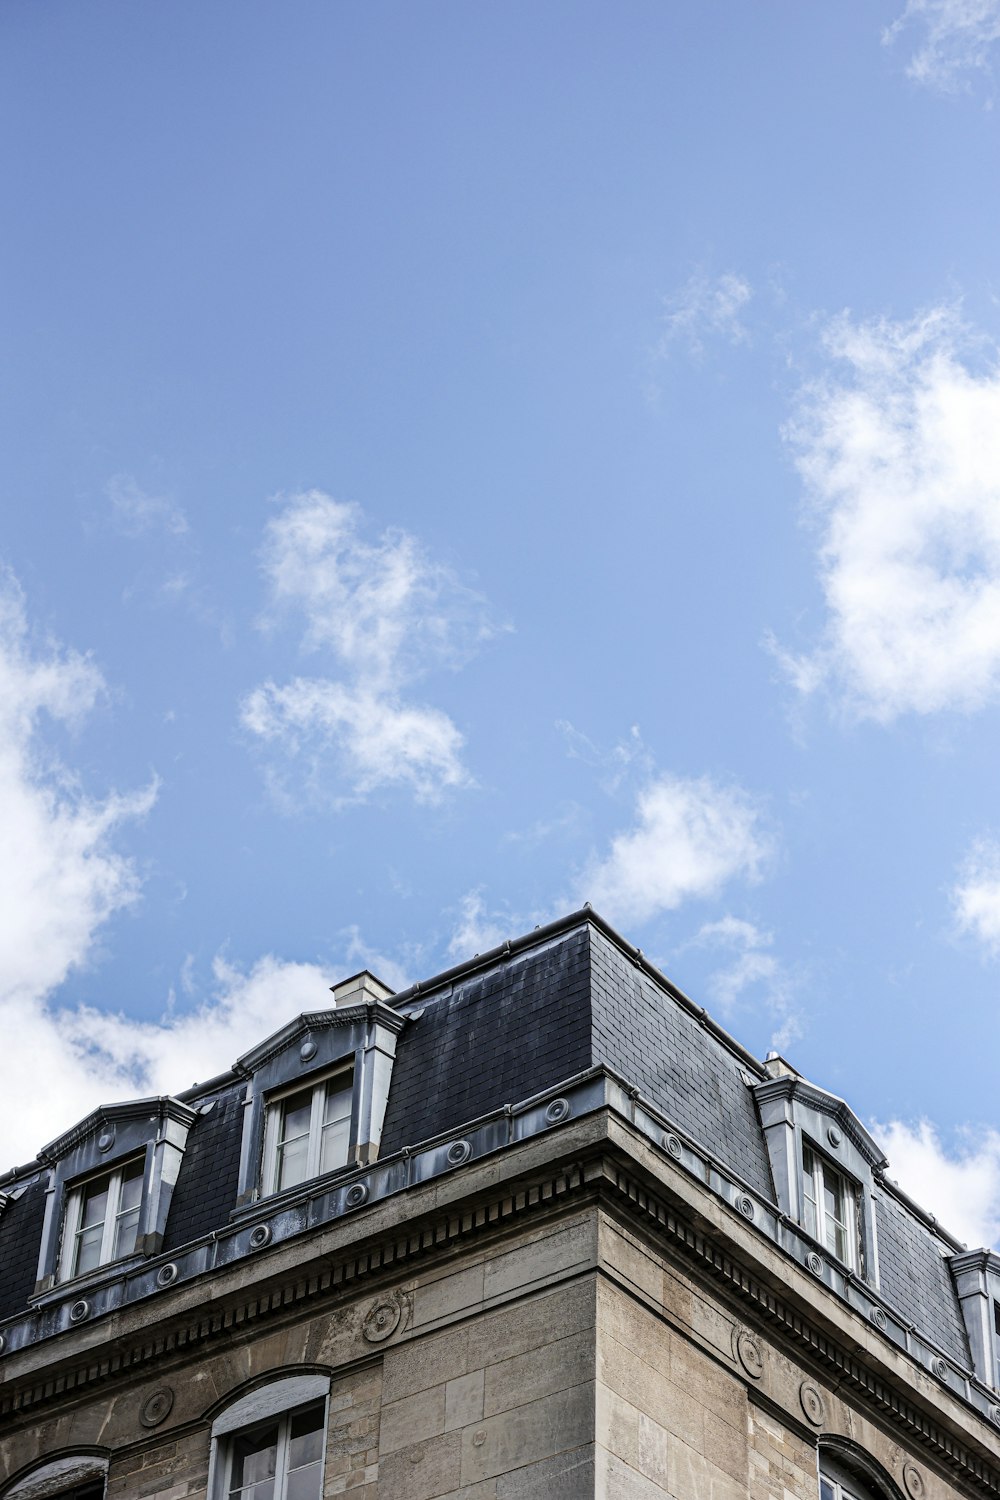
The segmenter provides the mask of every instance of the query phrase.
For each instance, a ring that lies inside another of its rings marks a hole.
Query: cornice
[[[238,1058],[234,1066],[236,1073],[247,1080],[269,1061],[309,1032],[372,1022],[398,1036],[411,1018],[398,1012],[386,1002],[373,999],[350,1005],[301,1014],[275,1033]]]
[[[38,1152],[38,1160],[46,1166],[54,1166],[79,1144],[103,1125],[127,1120],[155,1118],[159,1120],[168,1119],[190,1128],[198,1111],[173,1096],[157,1096],[149,1098],[100,1106]]]
[[[798,1100],[803,1104],[835,1119],[875,1172],[882,1172],[888,1164],[888,1160],[876,1142],[844,1100],[802,1078],[785,1075],[751,1085],[758,1101],[767,1102],[776,1099]]]

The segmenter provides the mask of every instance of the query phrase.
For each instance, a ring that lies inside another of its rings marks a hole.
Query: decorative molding
[[[825,1404],[821,1393],[815,1384],[807,1379],[801,1383],[799,1390],[800,1405],[808,1421],[816,1428],[820,1428],[824,1425],[826,1417]]]
[[[402,1324],[405,1329],[409,1321],[412,1312],[410,1300],[406,1294],[398,1290],[387,1296],[378,1297],[369,1308],[362,1325],[362,1335],[368,1343],[380,1344],[392,1336]]]
[[[748,1328],[734,1327],[732,1340],[734,1355],[746,1373],[754,1380],[760,1380],[764,1371],[764,1351],[759,1339]]]
[[[189,1129],[199,1112],[176,1098],[169,1096],[158,1096],[144,1099],[100,1106],[38,1152],[38,1160],[48,1166],[53,1166],[62,1159],[75,1147],[103,1126],[112,1139],[107,1146],[97,1143],[102,1153],[109,1150],[115,1139],[117,1124],[122,1121],[146,1119],[160,1121],[166,1118]]]
[[[174,1392],[170,1387],[165,1386],[156,1390],[144,1403],[140,1410],[139,1417],[140,1424],[145,1428],[150,1429],[159,1425],[167,1418],[174,1404]]]
[[[908,1462],[903,1465],[902,1475],[904,1486],[911,1500],[923,1500],[927,1493],[926,1485],[921,1472],[914,1464]]]
[[[373,1021],[398,1036],[410,1019],[383,1001],[375,999],[324,1011],[303,1013],[237,1059],[233,1070],[244,1079],[251,1078],[266,1063],[300,1039],[305,1043],[311,1040],[308,1034],[315,1030],[363,1025]]]

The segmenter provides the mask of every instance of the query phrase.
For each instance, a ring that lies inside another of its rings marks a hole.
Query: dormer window
[[[808,1142],[803,1141],[803,1227],[833,1255],[852,1270],[859,1269],[858,1192],[850,1180],[812,1147]]]
[[[392,992],[366,970],[333,988],[335,1006],[327,1011],[304,1013],[237,1061],[237,1070],[247,1081],[236,1212],[247,1209],[264,1197],[298,1188],[336,1170],[368,1164],[378,1157],[398,1034],[410,1019],[390,1006]]]
[[[886,1158],[857,1117],[842,1100],[802,1078],[783,1058],[771,1053],[766,1061],[767,1079],[751,1083],[759,1111],[778,1204],[784,1215],[849,1271],[878,1287],[878,1253],[873,1193],[875,1175],[887,1166]]]
[[[180,1099],[162,1097],[102,1106],[38,1153],[45,1166],[45,1207],[34,1296],[57,1295],[58,1285],[137,1255],[151,1256],[160,1253],[175,1182],[196,1112]]]
[[[89,1272],[104,1264],[130,1256],[135,1252],[141,1205],[145,1158],[138,1157],[114,1170],[92,1177],[71,1190],[68,1198],[63,1239],[63,1254],[60,1278],[64,1280]]]
[[[264,1194],[279,1192],[346,1165],[349,1159],[353,1094],[353,1068],[347,1068],[309,1084],[286,1091],[268,1100],[264,1155]]]

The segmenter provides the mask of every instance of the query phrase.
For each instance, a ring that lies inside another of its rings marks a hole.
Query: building
[[[886,1178],[883,1153],[849,1107],[775,1056],[759,1063],[588,908],[396,995],[366,971],[334,987],[334,1006],[300,1017],[241,1057],[231,1072],[175,1096],[100,1107],[0,1181],[0,1499],[310,1500],[343,1494],[363,1500],[889,1500],[1000,1495],[1000,1258],[964,1249]]]

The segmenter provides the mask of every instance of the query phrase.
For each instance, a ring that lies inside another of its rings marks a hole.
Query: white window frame
[[[308,1181],[319,1176],[323,1133],[323,1115],[327,1091],[331,1083],[342,1079],[344,1088],[351,1090],[353,1115],[354,1068],[353,1062],[347,1066],[339,1066],[324,1073],[313,1081],[299,1080],[271,1095],[267,1100],[263,1149],[262,1196],[270,1196],[280,1191],[293,1191],[293,1187],[278,1189],[279,1150],[284,1107],[288,1099],[311,1088],[312,1093],[307,1152],[306,1170],[302,1182]],[[347,1156],[340,1167],[350,1165],[350,1139]]]
[[[228,1500],[233,1454],[233,1440],[275,1419],[283,1423],[286,1437],[291,1420],[302,1408],[320,1401],[324,1402],[322,1428],[323,1434],[320,1493],[324,1492],[327,1438],[329,1433],[329,1413],[330,1375],[283,1376],[249,1392],[228,1406],[213,1422],[207,1493],[211,1500]],[[279,1500],[280,1492],[276,1487],[274,1500]]]
[[[808,1233],[806,1204],[807,1156],[811,1158],[813,1165],[813,1178],[817,1188],[815,1200],[816,1224],[815,1237],[825,1251],[839,1260],[836,1250],[831,1247],[827,1232],[828,1216],[825,1201],[827,1178],[834,1179],[842,1185],[844,1206],[846,1211],[843,1223],[846,1237],[848,1254],[844,1262],[852,1271],[861,1273],[860,1187],[838,1166],[828,1161],[807,1139],[803,1139],[802,1182],[802,1222]],[[834,1218],[832,1222],[836,1225],[838,1221]]]
[[[323,1492],[327,1427],[327,1410],[321,1402],[307,1404],[267,1418],[230,1434],[225,1441],[221,1471],[222,1496],[227,1500],[232,1493],[234,1459],[236,1442],[241,1438],[251,1436],[256,1432],[277,1425],[277,1432],[273,1497],[277,1500],[287,1500],[288,1468],[291,1423],[300,1413],[312,1405],[322,1405],[322,1418],[319,1428],[321,1440],[319,1479],[319,1494]]]
[[[139,1163],[145,1172],[145,1157],[141,1156],[128,1159],[114,1167],[93,1173],[74,1185],[68,1192],[61,1248],[59,1278],[60,1282],[91,1274],[117,1259],[127,1259],[136,1252],[134,1248],[122,1257],[114,1255],[114,1244],[118,1229],[118,1219],[121,1208],[122,1185],[126,1173]],[[83,1206],[87,1191],[92,1185],[106,1177],[110,1178],[107,1204],[97,1265],[84,1272],[75,1269],[78,1235],[80,1230]],[[143,1192],[140,1196],[137,1241],[142,1222]]]

